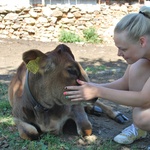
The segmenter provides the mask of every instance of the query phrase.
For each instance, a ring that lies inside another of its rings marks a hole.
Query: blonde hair
[[[120,20],[117,24],[114,30],[115,33],[120,33],[124,31],[126,31],[128,39],[130,39],[130,40],[135,42],[139,40],[140,37],[144,35],[149,35],[150,37],[150,7],[142,6],[139,12],[140,13],[132,13],[127,15]]]

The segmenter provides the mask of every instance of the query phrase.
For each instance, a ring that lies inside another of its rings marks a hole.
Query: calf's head
[[[88,78],[85,72],[78,62],[76,62],[74,57],[70,49],[70,48],[63,44],[60,44],[52,51],[45,54],[38,50],[32,50],[28,51],[23,54],[23,60],[25,63],[29,71],[29,86],[31,90],[32,88],[32,94],[34,98],[39,100],[39,102],[41,102],[43,106],[47,108],[51,108],[54,104],[55,103],[58,105],[62,105],[72,103],[69,99],[68,101],[63,94],[64,90],[65,90],[64,87],[70,85],[78,85],[76,81],[78,79],[85,81],[88,81]]]

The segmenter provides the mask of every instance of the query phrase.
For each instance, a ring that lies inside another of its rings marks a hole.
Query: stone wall
[[[62,29],[69,30],[78,34],[82,36],[82,31],[87,28],[92,27],[96,28],[98,34],[100,38],[102,38],[105,42],[109,42],[113,35],[113,29],[116,23],[125,15],[131,12],[138,12],[139,8],[139,4],[129,5],[128,4],[120,6],[118,5],[111,5],[109,6],[104,4],[100,5],[92,6],[94,5],[74,6],[57,6],[51,5],[44,7],[39,7],[19,8],[15,7],[15,8],[0,7],[0,38],[4,38],[23,39],[27,40],[48,41],[58,41],[59,34]]]

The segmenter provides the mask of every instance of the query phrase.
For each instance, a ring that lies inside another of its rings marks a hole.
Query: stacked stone
[[[128,13],[133,12],[137,12],[139,9],[139,4],[131,5],[126,4],[121,6],[117,5],[109,5],[102,4],[100,5],[85,5],[79,6],[63,5],[59,6],[53,5],[48,5],[45,7],[36,7],[20,8],[14,7],[16,8],[11,9],[7,7],[0,7],[0,38],[24,39],[26,40],[49,41],[58,41],[61,29],[63,29],[74,32],[82,37],[83,30],[91,27],[95,28],[100,38],[104,39],[104,42],[108,42],[113,36],[113,30],[115,25],[122,17]]]

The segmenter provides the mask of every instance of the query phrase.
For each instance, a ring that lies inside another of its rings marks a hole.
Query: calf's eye
[[[77,70],[69,68],[68,70],[67,68],[68,73],[72,75],[77,75],[77,73],[78,75]]]

